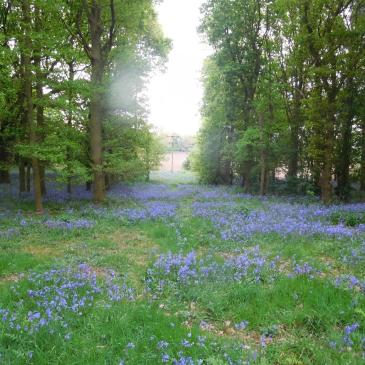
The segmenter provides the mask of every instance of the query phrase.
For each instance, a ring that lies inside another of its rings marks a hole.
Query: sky
[[[172,40],[173,48],[169,55],[169,59],[164,73],[156,73],[152,78],[148,91],[150,110],[149,121],[160,130],[171,134],[188,135],[194,135],[199,129],[201,123],[200,116],[200,109],[203,93],[203,89],[200,79],[204,59],[209,55],[210,49],[203,41],[202,37],[197,31],[200,21],[200,7],[204,0],[165,0],[157,8],[160,22],[166,36]]]

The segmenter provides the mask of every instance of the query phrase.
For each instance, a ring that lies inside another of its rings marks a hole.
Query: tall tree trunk
[[[293,178],[298,178],[298,172],[299,150],[299,133],[300,127],[299,129],[300,121],[300,105],[298,101],[295,101],[294,104],[293,119],[290,126],[290,150],[288,168],[288,177]]]
[[[11,183],[11,179],[9,170],[1,169],[0,172],[0,184],[9,184]]]
[[[34,52],[35,54],[33,58],[36,71],[36,124],[39,131],[40,131],[37,136],[37,142],[43,142],[44,138],[44,132],[43,132],[45,124],[44,112],[43,97],[43,78],[45,77],[42,71],[41,58],[41,50],[39,49]],[[41,192],[42,196],[46,195],[46,184],[45,165],[44,161],[38,161],[39,175]],[[42,30],[41,14],[38,6],[35,6],[35,27],[37,32],[41,32]]]
[[[292,178],[296,178],[298,174],[298,169],[299,147],[299,138],[298,134],[299,130],[296,126],[291,126],[290,133],[290,144],[291,144],[289,160],[288,167],[288,177]]]
[[[102,132],[103,108],[103,77],[105,64],[104,63],[104,57],[102,49],[102,42],[101,38],[103,30],[103,27],[101,15],[101,5],[96,2],[94,2],[89,14],[89,25],[91,37],[91,61],[92,65],[91,72],[91,81],[92,93],[90,103],[90,119],[89,123],[90,137],[90,150],[93,173],[93,198],[94,202],[99,203],[105,201],[105,180],[103,170],[102,147]]]
[[[41,192],[42,196],[45,196],[47,193],[46,183],[46,179],[45,166],[43,162],[39,162],[39,168],[40,178]]]
[[[303,88],[304,84],[303,79],[303,72],[302,67],[296,68],[294,73],[293,98],[294,98],[292,111],[290,114],[290,151],[288,167],[288,177],[294,178],[298,178],[298,164],[299,160],[300,140],[299,135],[301,127],[303,123],[302,110]]]
[[[2,150],[2,146],[0,146],[0,184],[10,184],[11,177],[10,179],[10,173],[9,169],[6,164],[7,164],[7,160],[8,158],[7,154],[5,150]],[[1,163],[4,163],[4,165],[1,165]],[[1,141],[0,141],[1,144],[3,142]]]
[[[36,90],[37,101],[36,110],[36,116],[37,126],[41,131],[43,127],[44,129],[44,108],[42,104],[43,92],[42,86],[40,78],[41,77],[38,73],[37,77]],[[45,167],[44,162],[38,160],[39,177],[40,181],[40,187],[42,196],[46,195],[46,184]],[[36,141],[39,142],[39,138],[40,139],[43,139],[43,136],[40,138],[37,135]],[[40,67],[40,62],[35,64],[37,65],[36,66]]]
[[[266,195],[267,191],[268,181],[267,176],[266,157],[266,153],[263,151],[261,154],[261,160],[260,165],[261,163],[260,182],[260,189],[259,194],[262,196]]]
[[[41,80],[41,76],[40,72],[37,72],[36,93],[37,100],[36,109],[36,124],[38,129],[42,131],[44,127],[44,108],[42,104],[43,94],[43,90]],[[45,167],[44,162],[37,160],[39,173],[40,187],[42,196],[46,194],[46,184]],[[40,143],[40,140],[43,140],[43,136],[35,136],[35,141]],[[36,67],[40,67],[40,60],[36,59],[35,63]]]
[[[365,119],[363,119],[361,125],[361,157],[360,176],[360,190],[363,192],[365,192]]]
[[[74,80],[75,74],[74,66],[74,62],[73,60],[68,63],[69,71],[68,80],[70,84],[70,86],[68,96],[68,104],[67,123],[68,127],[71,131],[72,128],[73,116],[73,109],[72,105],[73,101],[73,95],[72,86],[71,86]],[[71,166],[68,166],[67,169],[68,176],[67,179],[67,191],[70,195],[72,192],[72,187]],[[68,146],[67,151],[67,162],[71,161],[71,157],[72,158],[70,149]],[[71,38],[70,43],[73,44],[73,38]]]
[[[30,145],[36,145],[37,143],[36,126],[33,119],[33,107],[32,84],[31,58],[32,42],[30,36],[31,28],[30,30],[31,20],[30,13],[31,13],[29,1],[27,0],[23,0],[22,6],[24,29],[24,78],[25,116],[25,120],[29,129],[29,137]],[[33,172],[33,182],[35,205],[36,212],[39,214],[43,213],[42,197],[41,190],[41,183],[38,159],[34,156],[32,156],[31,160]]]
[[[263,196],[264,195],[266,195],[267,181],[267,154],[265,142],[265,138],[264,133],[265,123],[264,116],[262,112],[258,113],[259,124],[261,131],[261,138],[260,136],[261,142],[260,163],[260,187],[259,194]]]
[[[18,160],[19,182],[19,193],[27,192],[27,160],[23,157],[18,155]],[[19,130],[26,131],[27,127],[25,118],[24,107],[25,103],[24,96],[24,85],[18,89],[18,105],[21,106],[19,113],[19,124],[18,126]],[[24,81],[24,53],[22,49],[20,51],[20,56],[19,79]],[[17,137],[17,142],[24,143],[26,138],[26,136],[20,133]]]
[[[25,192],[26,190],[26,177],[25,162],[23,158],[20,158],[18,167],[19,173],[19,193]]]
[[[31,191],[31,163],[28,159],[26,165],[26,191],[29,192]]]
[[[356,97],[353,79],[349,77],[347,84],[348,87],[346,96],[342,110],[343,115],[342,118],[342,133],[340,144],[337,177],[338,184],[337,191],[340,198],[346,201],[349,197],[351,188],[350,183],[350,167],[352,159],[352,133],[353,121],[355,112],[354,107],[354,101]]]
[[[332,201],[332,183],[331,185],[332,177],[333,160],[334,148],[334,131],[336,123],[335,110],[336,110],[335,103],[335,94],[333,89],[328,91],[328,104],[329,104],[325,122],[324,130],[322,131],[324,138],[322,145],[323,162],[321,171],[320,180],[321,196],[323,203],[328,204]]]
[[[247,193],[251,191],[252,182],[251,179],[251,175],[252,165],[253,165],[251,161],[246,161],[243,163],[242,180],[242,185],[244,192],[246,192]]]
[[[106,191],[109,191],[111,187],[111,175],[110,173],[106,173],[104,174],[105,180],[105,187]]]
[[[67,180],[67,193],[70,194],[72,193],[72,182],[70,177],[68,177]]]
[[[114,44],[116,36],[116,12],[114,0],[110,0],[108,8],[104,6],[104,2],[97,0],[90,1],[84,0],[80,3],[81,7],[76,20],[77,32],[80,40],[85,51],[91,62],[91,85],[90,110],[89,130],[90,144],[90,154],[94,180],[93,183],[93,198],[94,202],[98,203],[105,200],[105,182],[103,168],[102,124],[105,112],[104,107],[104,97],[103,83],[105,70],[110,61],[109,56]],[[85,39],[84,35],[84,31],[79,25],[82,15],[87,14],[88,24],[88,32],[90,36],[90,42]],[[103,9],[110,11],[110,16],[107,22],[102,13]],[[107,32],[103,32],[107,29]]]
[[[99,203],[105,201],[105,182],[103,170],[102,151],[102,127],[103,111],[102,96],[100,89],[102,86],[102,79],[103,75],[102,66],[97,62],[92,68],[92,84],[94,89],[90,104],[90,149],[93,172],[93,198],[94,202]]]
[[[341,146],[339,156],[337,175],[337,180],[338,184],[337,189],[338,194],[341,199],[346,200],[348,199],[350,191],[350,166],[351,162],[352,142],[352,118],[344,121],[342,137]]]
[[[9,157],[8,151],[7,151],[5,142],[0,136],[0,184],[10,184],[10,173],[8,165]]]
[[[325,160],[321,173],[319,184],[320,184],[321,192],[321,196],[323,203],[328,204],[332,201],[332,187],[331,183],[332,171],[332,164],[330,160],[330,158],[325,158]]]

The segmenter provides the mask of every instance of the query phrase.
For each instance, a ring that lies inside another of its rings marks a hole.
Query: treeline
[[[205,95],[202,110],[204,121],[199,136],[199,148],[195,158],[195,167],[203,181],[211,183],[232,183],[237,178],[249,192],[254,181],[261,195],[267,193],[269,181],[274,179],[275,171],[285,171],[287,182],[295,187],[298,181],[309,181],[317,187],[324,202],[329,202],[333,197],[333,180],[337,185],[335,192],[342,199],[348,199],[352,181],[357,181],[365,192],[365,0],[208,0],[202,8],[203,17],[201,31],[215,52],[206,62],[204,72]]]
[[[92,187],[94,202],[102,202],[105,198],[105,191],[114,179],[127,179],[142,176],[148,177],[150,169],[157,164],[163,151],[147,123],[144,90],[147,76],[153,68],[162,66],[170,46],[170,41],[164,37],[157,21],[153,0],[128,1],[124,0],[7,0],[0,3],[0,183],[10,183],[11,169],[19,166],[19,191],[30,191],[31,177],[35,197],[36,211],[42,212],[42,195],[46,194],[45,169],[57,170],[57,176],[67,182],[67,191],[72,192],[72,182],[85,182]]]

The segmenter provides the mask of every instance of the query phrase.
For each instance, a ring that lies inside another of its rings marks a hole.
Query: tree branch
[[[105,54],[109,53],[112,48],[115,35],[116,20],[115,7],[114,0],[110,0],[110,7],[111,21],[109,29],[109,35],[107,40],[106,41],[106,42],[102,48],[103,49],[103,53]]]

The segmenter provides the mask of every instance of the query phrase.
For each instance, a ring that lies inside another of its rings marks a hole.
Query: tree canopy
[[[0,182],[9,182],[11,167],[19,165],[19,191],[30,190],[30,171],[33,170],[33,184],[37,211],[42,212],[42,195],[46,193],[45,169],[54,169],[58,176],[68,182],[68,191],[72,190],[71,181],[76,180],[92,183],[94,202],[102,202],[110,182],[119,178],[126,179],[138,176],[147,176],[151,167],[155,166],[161,153],[152,130],[146,121],[146,104],[144,94],[147,78],[152,69],[163,67],[171,43],[163,34],[158,22],[153,0],[129,1],[97,0],[56,0],[51,2],[46,0],[1,1],[0,15]]]
[[[365,4],[363,0],[274,0],[207,0],[202,8],[202,21],[200,30],[214,50],[213,54],[206,62],[203,76],[205,91],[202,113],[204,121],[199,138],[199,148],[195,158],[195,167],[203,181],[211,183],[231,183],[237,177],[247,191],[252,190],[252,180],[262,195],[267,192],[269,182],[278,170],[285,172],[288,181],[295,187],[303,179],[319,188],[323,200],[328,203],[332,198],[332,180],[337,182],[336,194],[344,200],[348,197],[352,181],[359,181],[365,190],[365,139],[363,102],[364,98],[365,22]]]

